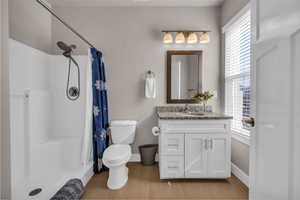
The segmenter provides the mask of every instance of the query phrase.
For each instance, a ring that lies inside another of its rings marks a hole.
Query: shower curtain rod
[[[76,35],[83,41],[90,46],[90,47],[95,48],[94,45],[93,45],[86,39],[73,28],[68,24],[60,17],[44,2],[41,0],[35,0],[41,5],[57,19],[71,31]]]

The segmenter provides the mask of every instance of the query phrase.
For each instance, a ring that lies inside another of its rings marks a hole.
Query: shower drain
[[[40,188],[36,188],[38,189],[35,189],[29,192],[29,196],[35,196],[39,194],[41,191],[42,193],[42,189]]]

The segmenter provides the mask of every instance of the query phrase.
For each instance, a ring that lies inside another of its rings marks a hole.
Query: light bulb
[[[192,44],[193,44],[197,43],[198,39],[196,33],[193,32],[188,35],[187,43]]]
[[[166,44],[174,43],[173,42],[173,37],[171,33],[167,32],[164,34],[163,42]]]
[[[185,43],[185,37],[183,33],[181,32],[176,35],[176,39],[175,39],[177,44],[180,44]]]
[[[200,35],[200,43],[209,43],[210,42],[210,38],[208,33],[206,32],[201,32]]]

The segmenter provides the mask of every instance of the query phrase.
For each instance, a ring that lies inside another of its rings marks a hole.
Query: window
[[[241,134],[248,135],[250,134],[249,128],[242,123],[242,119],[250,117],[250,105],[251,107],[250,96],[251,90],[250,85],[251,47],[251,18],[250,11],[248,8],[247,11],[242,15],[237,20],[226,27],[225,34],[225,111],[227,115],[233,116],[232,125],[232,130]]]

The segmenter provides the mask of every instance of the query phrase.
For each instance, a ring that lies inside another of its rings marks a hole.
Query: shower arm
[[[71,56],[68,58],[71,59],[74,64],[78,67],[79,67],[79,66],[75,59]]]
[[[83,41],[87,44],[92,48],[95,48],[94,45],[93,45],[86,39],[73,28],[68,24],[60,17],[55,13],[53,9],[48,6],[43,0],[36,0],[38,4],[39,3],[41,5],[52,15],[64,25],[71,31],[76,35]]]

